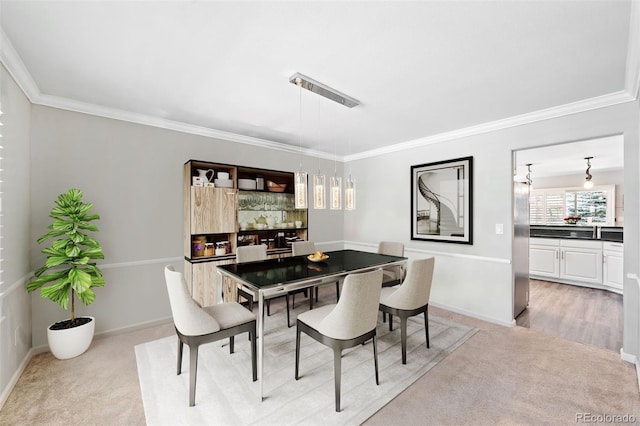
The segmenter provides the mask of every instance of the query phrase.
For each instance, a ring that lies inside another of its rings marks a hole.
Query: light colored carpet
[[[185,345],[182,374],[176,375],[177,337],[173,336],[138,345],[135,349],[145,414],[148,425],[180,425],[214,424],[218,425],[273,424],[360,424],[413,383],[473,335],[477,329],[430,314],[431,349],[425,347],[424,322],[422,316],[409,320],[408,334],[407,365],[401,365],[401,356],[399,324],[389,333],[387,324],[380,323],[377,330],[380,379],[380,386],[375,385],[372,342],[343,352],[341,412],[336,414],[334,404],[333,355],[331,350],[303,334],[300,367],[301,378],[297,382],[294,378],[295,346],[295,326],[287,329],[283,313],[267,317],[265,334],[264,401],[258,402],[259,383],[251,381],[250,346],[245,334],[236,338],[236,352],[230,356],[227,340],[200,346],[195,407],[188,407],[188,349]]]

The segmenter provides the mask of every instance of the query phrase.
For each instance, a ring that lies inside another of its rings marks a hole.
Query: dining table
[[[394,256],[349,249],[324,252],[326,257],[320,261],[315,261],[309,256],[294,256],[274,258],[260,261],[222,265],[218,266],[217,270],[222,278],[226,277],[235,281],[238,288],[247,293],[251,294],[258,303],[257,325],[258,331],[258,361],[259,399],[263,400],[264,331],[264,306],[265,300],[281,295],[293,290],[308,288],[342,279],[349,274],[365,272],[385,267],[406,265],[407,257]]]

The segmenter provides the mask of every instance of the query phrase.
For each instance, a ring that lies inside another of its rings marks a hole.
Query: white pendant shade
[[[330,206],[331,210],[338,210],[342,208],[342,178],[337,176],[333,176],[330,180]]]
[[[314,209],[326,209],[326,196],[325,175],[318,174],[314,175],[313,179]]]
[[[350,176],[345,182],[345,210],[355,210],[356,206],[356,188],[355,181]]]
[[[303,209],[307,208],[307,173],[302,171],[296,171],[295,174],[295,184],[294,188],[295,208],[298,209]]]

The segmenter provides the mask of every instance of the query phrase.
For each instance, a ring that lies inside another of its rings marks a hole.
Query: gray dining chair
[[[333,349],[334,355],[335,407],[336,412],[340,412],[341,376],[341,358],[343,350],[357,346],[373,339],[373,349],[376,385],[379,385],[376,331],[377,317],[382,281],[382,269],[369,272],[356,274],[350,274],[345,278],[340,299],[337,304],[324,306],[298,315],[296,331],[296,346],[295,379],[299,381],[300,348],[301,332],[305,333],[320,343]]]
[[[239,246],[236,250],[236,262],[241,263],[264,260],[267,259],[266,246],[262,244],[262,245]],[[267,315],[270,316],[270,300],[280,297],[285,297],[287,320],[287,326],[291,328],[290,317],[289,292],[285,294],[273,296],[265,300]],[[247,292],[240,288],[238,288],[238,302],[240,297],[245,298],[249,304],[249,310],[253,310],[253,306],[254,302],[252,294]]]
[[[292,255],[295,256],[307,255],[312,254],[316,252],[316,247],[314,241],[297,241],[292,243]],[[335,281],[336,291],[336,304],[339,300],[340,294],[340,280]],[[317,303],[318,301],[318,286],[314,286],[315,292],[315,297]],[[313,302],[314,301],[310,300],[310,309],[313,309]],[[293,299],[293,304],[295,304],[295,299]]]
[[[199,306],[189,293],[183,274],[174,270],[171,265],[167,265],[164,270],[167,288],[174,325],[178,338],[177,365],[177,374],[181,375],[183,348],[185,343],[189,348],[189,406],[195,406],[195,398],[198,356],[198,350],[200,345],[229,338],[230,354],[234,353],[234,336],[243,333],[248,333],[251,341],[251,353],[253,381],[257,381],[256,338],[256,316],[236,302],[229,302],[206,307]]]
[[[401,283],[405,276],[406,272],[404,266],[392,266],[383,268],[383,287],[393,286]],[[380,254],[402,257],[404,256],[404,244],[396,242],[383,241],[379,243],[377,252]]]
[[[433,256],[428,258],[411,261],[406,278],[400,286],[394,287],[386,287],[382,289],[379,309],[384,313],[389,314],[389,330],[393,331],[393,315],[400,317],[401,323],[401,332],[402,364],[406,364],[407,328],[407,318],[423,313],[425,322],[426,347],[430,348],[429,335],[428,306],[430,295],[435,260]]]

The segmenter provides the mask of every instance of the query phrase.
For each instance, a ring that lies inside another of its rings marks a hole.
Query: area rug
[[[177,337],[171,336],[136,346],[135,351],[147,425],[354,425],[362,423],[472,336],[478,330],[434,315],[429,315],[430,349],[425,346],[424,320],[421,315],[408,320],[407,364],[402,366],[399,321],[390,333],[387,324],[380,322],[377,329],[380,385],[376,387],[375,380],[372,343],[343,351],[341,412],[335,413],[333,365],[333,351],[302,333],[301,342],[300,380],[294,380],[295,354],[295,327],[288,328],[283,310],[265,318],[264,400],[259,402],[259,383],[251,381],[250,347],[246,334],[235,338],[235,354],[229,354],[228,340],[200,346],[199,355],[195,407],[188,407],[189,351],[185,344],[182,375],[176,375]]]

